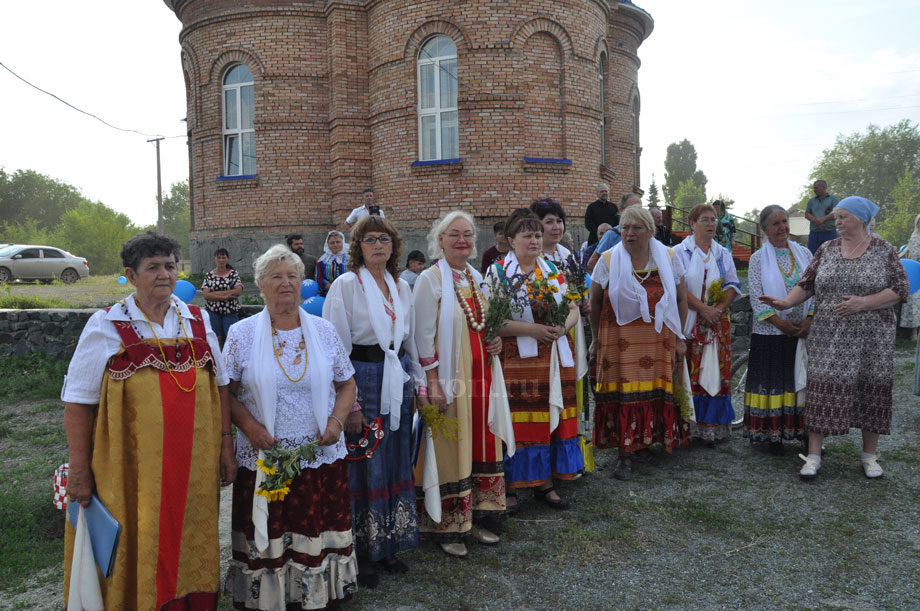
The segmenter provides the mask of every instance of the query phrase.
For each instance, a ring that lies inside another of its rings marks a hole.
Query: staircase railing
[[[675,224],[680,227],[679,231],[691,231],[689,222],[677,217],[673,211],[678,211],[683,212],[685,216],[689,215],[689,210],[682,208],[666,204],[662,214],[663,220],[665,224],[671,231],[675,231]],[[762,236],[737,227],[738,223],[736,223],[736,231],[735,242],[750,248],[753,253],[758,250],[762,243]]]

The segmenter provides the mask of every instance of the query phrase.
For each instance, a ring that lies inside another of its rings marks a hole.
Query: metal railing
[[[685,217],[689,215],[689,210],[666,204],[662,213],[664,224],[673,232],[675,229],[674,224],[677,223],[680,227],[679,231],[691,232],[690,223],[680,218],[676,218],[673,211],[678,211],[683,212]],[[749,248],[753,253],[760,248],[762,241],[762,236],[745,230],[740,228],[736,221],[736,233],[735,240],[736,244],[741,244]],[[740,239],[739,234],[742,236]]]

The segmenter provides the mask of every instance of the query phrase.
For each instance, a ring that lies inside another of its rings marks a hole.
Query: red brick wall
[[[607,0],[471,0],[461,3],[444,0],[354,0],[287,2],[211,0],[167,0],[185,26],[181,34],[182,66],[189,80],[188,107],[193,194],[192,262],[197,270],[209,265],[214,245],[228,245],[239,266],[290,230],[304,232],[310,250],[320,252],[324,232],[341,223],[365,187],[374,187],[377,201],[407,236],[406,250],[421,247],[421,238],[439,214],[456,207],[470,210],[487,226],[538,196],[553,196],[564,204],[571,220],[569,230],[585,232],[579,220],[599,181],[611,182],[612,195],[633,189],[632,99],[637,95],[638,48],[648,31],[633,10]],[[419,47],[431,34],[449,35],[458,48],[460,165],[411,166],[418,158],[416,58]],[[222,71],[235,62],[243,62],[254,72],[258,179],[220,181],[222,154],[220,123]],[[598,60],[602,48],[608,52],[607,99],[607,169],[601,168]],[[524,163],[524,157],[569,158],[572,165]],[[479,246],[487,247],[492,231],[486,231]]]

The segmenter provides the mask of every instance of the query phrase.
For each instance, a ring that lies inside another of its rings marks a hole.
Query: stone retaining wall
[[[69,359],[72,355],[81,332],[87,321],[97,309],[62,309],[20,310],[0,309],[0,357],[12,355],[20,356],[36,352],[55,358]],[[733,353],[735,357],[748,349],[752,315],[749,297],[745,295],[732,305],[731,315],[733,340]],[[263,306],[241,306],[240,318],[246,318],[260,312]]]

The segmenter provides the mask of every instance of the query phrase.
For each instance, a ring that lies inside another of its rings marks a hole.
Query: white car
[[[41,280],[50,281],[58,278],[67,283],[73,283],[82,278],[89,276],[89,269],[87,260],[60,249],[41,245],[12,244],[0,247],[0,283],[7,283],[17,279],[28,280]]]

